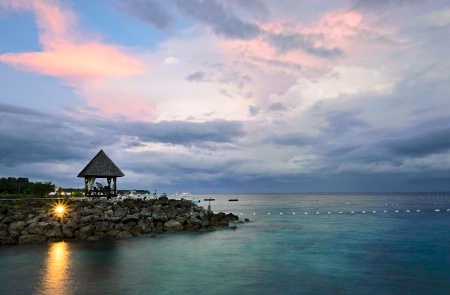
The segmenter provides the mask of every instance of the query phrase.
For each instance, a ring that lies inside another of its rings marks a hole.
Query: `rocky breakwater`
[[[202,207],[185,200],[168,200],[165,196],[158,199],[145,200],[133,199],[128,199],[121,201],[110,201],[101,199],[89,200],[69,200],[64,204],[65,209],[63,213],[55,211],[55,202],[44,200],[23,200],[11,202],[4,201],[0,203],[0,244],[4,245],[13,244],[28,244],[67,240],[96,240],[110,238],[123,238],[167,231],[187,231],[210,230],[229,227],[229,222],[238,221],[238,217],[232,214],[218,213],[209,212]]]

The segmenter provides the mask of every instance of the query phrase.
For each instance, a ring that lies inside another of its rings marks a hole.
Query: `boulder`
[[[7,216],[2,219],[2,223],[7,224],[12,223],[14,221],[11,216]]]
[[[11,223],[8,228],[8,230],[10,233],[15,232],[19,233],[20,232],[25,228],[26,224],[24,221],[17,221],[12,223]],[[19,234],[15,235],[18,236]]]
[[[122,219],[122,223],[123,222],[138,221],[140,217],[140,214],[138,213],[134,213],[136,214],[128,214]]]
[[[182,216],[177,216],[176,219],[179,223],[183,225],[186,222],[187,218]]]
[[[37,223],[33,223],[28,226],[28,230],[29,234],[46,235],[52,228],[49,223],[43,222],[39,222]]]
[[[3,238],[9,236],[9,235],[8,231],[4,230],[0,230],[0,238]]]
[[[90,235],[94,232],[94,226],[91,225],[87,225],[83,227],[78,231],[82,234],[85,234],[89,236]]]
[[[192,216],[189,220],[189,223],[193,225],[201,225],[202,223],[203,222],[199,219],[194,217],[193,219]]]
[[[116,206],[113,214],[114,217],[118,217],[122,218],[126,216],[126,210],[119,206]]]
[[[47,237],[44,235],[21,235],[18,240],[18,244],[29,244],[46,243],[47,241]]]
[[[168,221],[168,217],[167,217],[166,213],[165,213],[161,210],[155,210],[157,211],[153,211],[152,216],[152,218],[156,221],[160,221],[164,222]]]
[[[117,229],[109,229],[106,233],[107,236],[116,237],[119,233],[120,231]]]
[[[109,227],[109,225],[107,221],[99,221],[95,223],[95,230],[98,231],[106,231]]]
[[[152,215],[153,211],[151,209],[147,208],[143,208],[142,210],[141,208],[140,215],[145,218],[153,216]]]
[[[168,221],[164,223],[164,229],[167,230],[182,230],[183,228],[182,224],[179,221],[171,219],[171,220]]]
[[[88,223],[92,221],[93,219],[94,221],[94,216],[92,215],[86,215],[88,216],[84,216],[80,218],[80,223]]]
[[[47,232],[46,236],[49,237],[63,238],[65,236],[62,230],[62,226],[60,224],[56,224],[49,232]]]
[[[4,238],[0,238],[0,244],[5,245],[10,245],[17,244],[17,240],[14,238],[10,236]]]
[[[73,238],[74,235],[73,234],[72,230],[71,230],[67,228],[63,227],[63,230],[62,231],[65,237],[69,238]]]
[[[126,231],[122,231],[118,233],[116,237],[119,238],[128,238],[132,237],[132,234],[130,232]]]

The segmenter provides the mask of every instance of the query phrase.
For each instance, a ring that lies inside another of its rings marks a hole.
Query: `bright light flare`
[[[61,202],[55,203],[52,209],[53,213],[56,217],[63,218],[67,214],[68,210],[68,208],[66,204]]]

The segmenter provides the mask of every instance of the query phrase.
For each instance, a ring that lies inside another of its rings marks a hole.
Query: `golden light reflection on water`
[[[42,281],[38,294],[70,294],[71,292],[69,284],[70,282],[70,255],[69,246],[66,242],[51,243],[48,254],[42,274]]]

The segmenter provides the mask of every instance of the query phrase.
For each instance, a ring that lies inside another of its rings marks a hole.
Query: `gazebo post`
[[[117,188],[116,183],[117,177],[113,177],[113,183],[114,195],[117,195]]]
[[[85,181],[85,196],[89,195],[88,194],[88,178],[87,177],[83,178],[85,179],[84,183]]]

